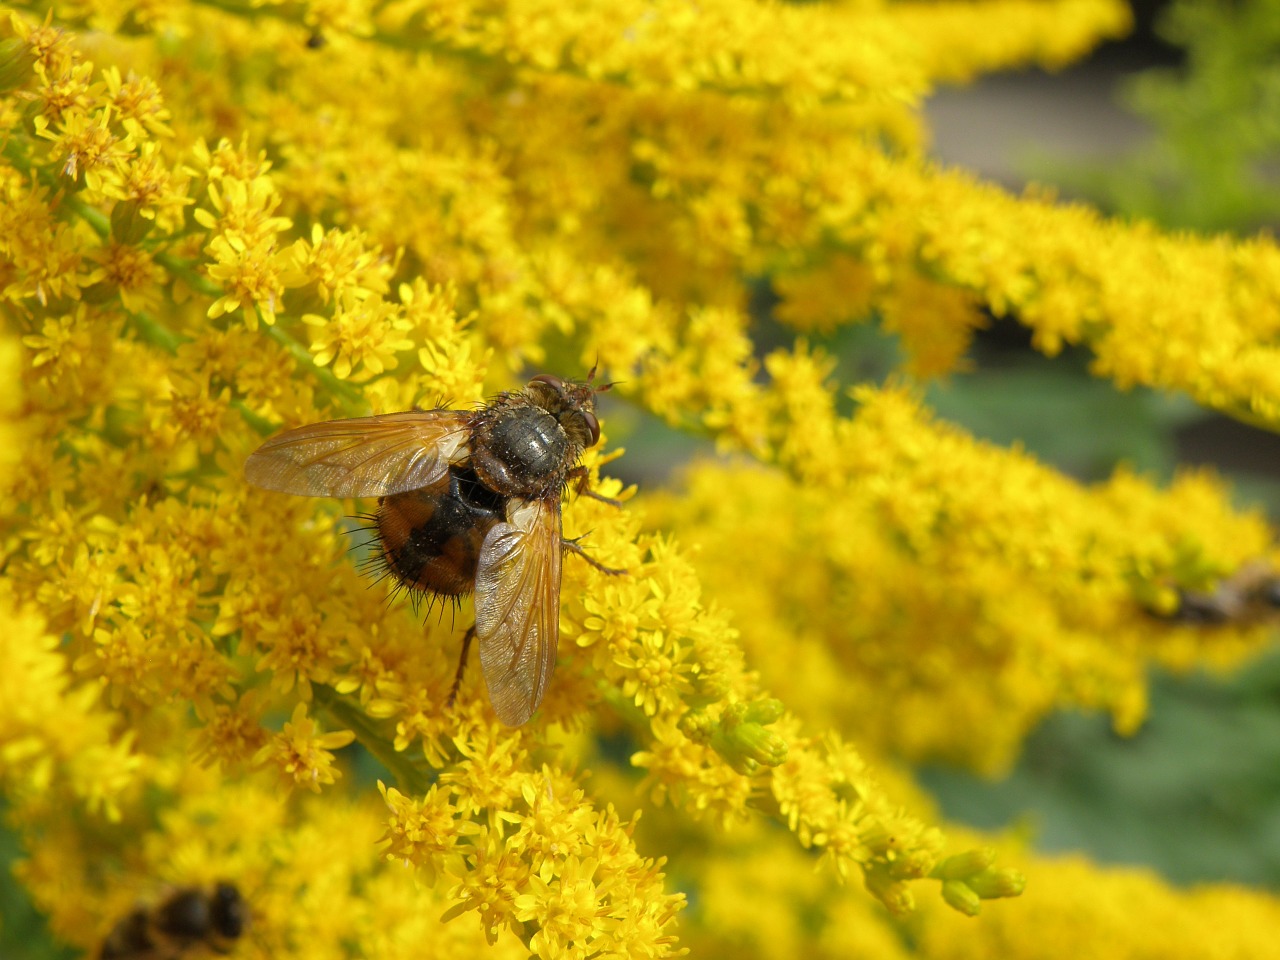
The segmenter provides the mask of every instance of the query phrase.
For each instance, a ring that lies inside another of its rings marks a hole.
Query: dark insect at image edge
[[[98,960],[180,960],[200,946],[215,954],[226,954],[243,933],[248,921],[247,905],[238,888],[231,883],[220,881],[206,887],[195,886],[176,889],[154,906],[139,906],[118,921],[108,934],[97,955]]]

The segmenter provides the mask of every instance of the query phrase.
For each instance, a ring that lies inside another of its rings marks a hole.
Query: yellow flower
[[[1099,376],[1172,389],[1255,422],[1280,422],[1276,243],[1173,236],[1034,195],[1018,197],[923,161],[920,98],[932,85],[1009,67],[1060,65],[1129,22],[1117,0],[772,5],[751,0],[559,2],[266,5],[70,3],[36,20],[11,10],[0,23],[0,491],[0,789],[26,858],[17,873],[58,939],[91,954],[118,920],[173,888],[233,881],[253,918],[235,950],[246,958],[483,956],[985,956],[1003,950],[1191,955],[1211,933],[1222,950],[1257,954],[1275,926],[1275,898],[1223,885],[1195,893],[1088,864],[1058,864],[946,824],[898,763],[941,759],[987,773],[1005,769],[1042,717],[1064,708],[1108,711],[1122,733],[1143,719],[1150,667],[1232,666],[1268,642],[1262,626],[1176,627],[1147,613],[1274,554],[1272,528],[1201,473],[1157,484],[1124,471],[1086,487],[1023,453],[980,442],[933,416],[909,388],[857,386],[817,338],[876,315],[904,346],[903,372],[924,378],[955,370],[985,313],[1018,316],[1043,352],[1087,344]],[[370,584],[345,554],[368,557],[373,504],[306,499],[248,487],[244,457],[278,427],[419,406],[465,409],[540,372],[578,377],[599,362],[601,436],[569,483],[559,530],[621,576],[566,558],[558,593],[559,662],[537,717],[514,731],[496,720],[474,661],[451,699],[470,598],[416,616],[392,580]],[[667,495],[649,478],[634,492],[607,473],[642,409],[735,457],[695,468]],[[765,345],[753,310],[775,292],[784,343]]]
[[[398,305],[373,297],[360,299],[348,294],[341,297],[333,317],[328,318],[312,314],[303,317],[303,322],[313,328],[311,348],[318,366],[331,366],[339,379],[347,379],[357,367],[362,375],[374,377],[398,366],[396,354],[410,349],[414,342],[402,334],[411,328],[410,321],[404,317]]]
[[[91,813],[118,819],[120,794],[135,783],[140,760],[133,752],[131,733],[116,733],[117,717],[98,703],[98,688],[92,684],[71,685],[69,672],[57,637],[46,632],[36,611],[30,607],[19,607],[8,590],[0,591],[0,620],[6,627],[0,634],[0,652],[7,665],[0,688],[4,709],[0,717],[0,784],[17,795],[67,791]]]
[[[326,233],[318,223],[312,226],[309,242],[300,242],[294,246],[295,270],[301,276],[297,285],[314,284],[320,301],[327,304],[333,300],[344,302],[357,302],[375,294],[385,294],[395,265],[378,248],[367,248],[365,239],[358,233],[333,230]]]
[[[99,284],[117,293],[125,309],[132,312],[144,311],[156,307],[160,292],[159,285],[165,281],[167,275],[144,250],[134,246],[112,243],[95,254],[94,258],[100,265]]]
[[[239,235],[217,236],[210,242],[208,250],[216,262],[207,268],[209,276],[220,284],[227,292],[211,304],[208,310],[209,319],[216,319],[224,314],[243,309],[246,326],[256,330],[259,313],[268,325],[275,323],[275,315],[283,290],[282,273],[284,268],[283,254],[275,251],[273,241],[265,238],[251,246]]]
[[[626,654],[616,657],[615,662],[627,675],[622,692],[647,714],[652,715],[657,712],[659,701],[667,698],[674,704],[680,695],[689,693],[689,682],[683,674],[690,672],[692,667],[684,663],[690,652],[688,647],[676,646],[673,651],[659,632],[640,632]]]
[[[534,892],[516,897],[514,905],[516,920],[536,922],[539,929],[530,942],[531,949],[539,956],[551,958],[565,956],[591,957],[597,950],[595,941],[605,926],[604,911],[598,904],[598,893],[593,877],[598,864],[593,860],[581,861],[571,856],[555,875],[550,861],[544,864],[542,871],[530,877],[530,885]]]
[[[204,724],[197,736],[198,744],[193,752],[193,759],[204,765],[219,764],[226,770],[234,769],[250,761],[255,754],[264,747],[267,736],[261,725],[260,698],[252,690],[232,705],[197,701],[197,709]]]
[[[434,785],[422,799],[415,800],[379,782],[378,787],[391,813],[383,840],[387,858],[413,864],[422,870],[428,882],[434,881],[437,864],[456,852],[463,839],[480,832],[478,825],[458,817],[458,810],[449,802],[448,794]]]
[[[285,723],[282,731],[274,736],[253,756],[252,765],[275,767],[284,786],[300,784],[315,792],[319,792],[322,785],[333,784],[342,773],[333,767],[333,755],[330,751],[350,744],[355,738],[354,732],[347,730],[318,734],[316,722],[307,715],[307,704],[299,703],[294,709],[291,720]]]
[[[457,902],[442,918],[448,921],[472,910],[478,911],[488,944],[493,945],[504,930],[513,930],[518,922],[515,913],[515,891],[528,885],[530,873],[528,865],[518,856],[506,853],[498,843],[477,848],[469,863],[452,865],[457,882],[448,895]]]
[[[103,79],[111,96],[116,115],[127,130],[142,128],[150,136],[172,136],[168,123],[172,115],[164,105],[160,87],[150,78],[131,74],[123,78],[118,67],[111,66],[103,70]]]
[[[80,288],[92,282],[88,271],[82,268],[85,257],[82,234],[70,224],[58,222],[47,191],[11,170],[0,176],[0,247],[6,262],[0,274],[0,293],[6,302],[18,304],[31,298],[42,307],[57,303],[63,298],[78,299]]]

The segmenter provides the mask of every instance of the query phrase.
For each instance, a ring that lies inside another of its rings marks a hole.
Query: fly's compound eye
[[[582,416],[590,435],[590,442],[587,446],[595,446],[599,440],[600,430],[598,421],[594,413],[587,411],[583,411]]]

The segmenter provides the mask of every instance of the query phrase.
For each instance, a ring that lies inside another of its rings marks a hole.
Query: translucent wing
[[[507,521],[496,525],[487,535],[479,557],[475,591],[476,627],[479,655],[491,702],[500,720],[509,727],[526,723],[542,700],[556,662],[561,572],[561,516],[559,499],[533,501],[510,500]]]
[[[269,490],[305,496],[363,497],[391,495],[432,485],[444,475],[450,463],[466,458],[471,413],[465,410],[418,411],[323,422],[287,430],[269,439],[245,460],[245,478],[252,484]]]

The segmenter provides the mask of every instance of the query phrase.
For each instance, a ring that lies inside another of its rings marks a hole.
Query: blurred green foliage
[[[1180,68],[1147,70],[1125,85],[1122,96],[1129,107],[1153,127],[1154,137],[1126,157],[1074,170],[1051,162],[1049,180],[1089,198],[1111,212],[1153,220],[1163,226],[1208,231],[1246,232],[1280,222],[1280,0],[1174,0],[1158,19],[1157,30],[1166,41],[1185,49],[1185,62]]]
[[[1049,719],[1026,743],[1023,760],[1006,780],[996,785],[937,769],[921,771],[919,780],[943,799],[948,815],[978,827],[1022,826],[1032,834],[1040,851],[1085,851],[1101,861],[1148,865],[1176,883],[1231,881],[1274,888],[1280,884],[1280,713],[1280,654],[1273,654],[1234,677],[1153,678],[1151,718],[1133,738],[1116,738],[1104,717],[1063,714]]]
[[[0,797],[0,957],[4,960],[67,960],[76,955],[74,951],[54,941],[49,932],[44,916],[36,911],[27,896],[25,887],[12,880],[12,870],[21,853],[17,837],[9,824],[7,805]]]

